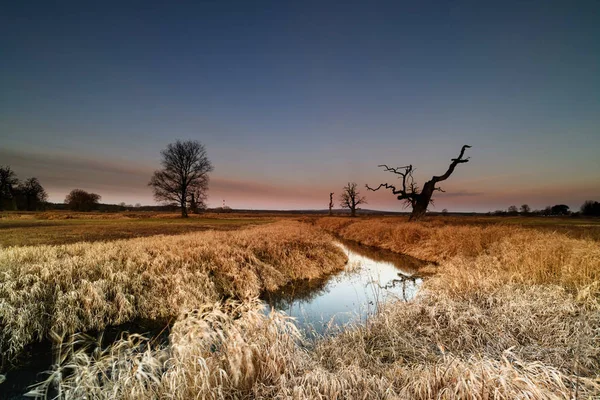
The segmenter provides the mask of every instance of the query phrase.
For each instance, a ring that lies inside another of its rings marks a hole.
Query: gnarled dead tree
[[[433,176],[432,179],[426,182],[421,191],[414,180],[413,175],[414,169],[412,165],[402,167],[392,168],[384,164],[377,167],[382,167],[387,171],[398,175],[402,181],[402,185],[399,189],[394,185],[383,183],[376,188],[372,188],[366,185],[367,189],[372,191],[376,191],[382,188],[390,189],[394,195],[398,195],[396,199],[404,201],[406,207],[411,206],[412,210],[410,220],[417,220],[424,216],[430,203],[433,203],[432,196],[435,191],[439,191],[443,192],[442,188],[435,186],[440,182],[449,178],[458,164],[469,162],[469,157],[463,158],[466,149],[472,147],[465,144],[462,148],[458,158],[453,159],[448,169],[443,175],[437,176]]]

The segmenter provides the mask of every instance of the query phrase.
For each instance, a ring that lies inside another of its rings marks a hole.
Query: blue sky
[[[57,2],[20,2],[6,3],[0,18],[0,164],[10,164],[20,177],[38,176],[53,201],[60,201],[75,186],[102,194],[104,202],[153,203],[151,191],[146,185],[153,170],[159,167],[159,151],[177,138],[202,140],[214,165],[209,204],[226,203],[237,208],[326,208],[330,191],[339,192],[347,181],[375,184],[395,178],[377,169],[377,164],[416,165],[419,183],[443,172],[463,144],[471,144],[471,162],[459,166],[436,201],[436,209],[487,211],[527,202],[535,208],[563,202],[576,209],[585,199],[600,199],[600,14],[599,2],[359,2]],[[368,193],[369,208],[397,210],[402,207],[390,193]]]

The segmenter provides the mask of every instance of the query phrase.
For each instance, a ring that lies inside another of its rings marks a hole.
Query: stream
[[[348,262],[343,270],[321,279],[296,281],[274,292],[265,293],[262,297],[267,312],[274,308],[294,317],[298,328],[308,337],[312,337],[339,332],[347,323],[364,323],[369,316],[376,312],[378,305],[390,300],[408,301],[414,297],[423,280],[417,274],[418,269],[426,264],[423,261],[407,256],[346,241],[336,242],[348,256]],[[8,369],[5,382],[0,382],[0,399],[22,399],[29,385],[44,379],[43,371],[47,370],[52,363],[52,344],[48,341],[30,345],[22,356],[18,367]],[[167,324],[150,321],[133,321],[126,324],[107,328],[105,336],[106,343],[112,342],[123,332],[144,333],[150,337],[161,336],[164,342],[168,342],[168,329],[164,329]]]
[[[348,241],[338,241],[337,245],[341,247],[348,257],[348,262],[344,270],[323,279],[310,281],[304,280],[295,282],[276,291],[265,294],[263,299],[267,305],[266,311],[275,308],[295,318],[297,326],[309,337],[338,332],[347,323],[364,323],[369,316],[376,312],[378,305],[390,300],[408,301],[414,297],[422,282],[416,271],[426,263],[415,258],[376,248],[361,245]]]

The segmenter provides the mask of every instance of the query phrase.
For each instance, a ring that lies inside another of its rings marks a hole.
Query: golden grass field
[[[187,219],[182,219],[176,214],[144,212],[118,213],[93,213],[59,212],[36,213],[30,212],[7,212],[0,215],[0,247],[49,244],[56,245],[80,242],[102,241],[151,236],[159,234],[171,235],[208,230],[228,230],[237,229],[244,226],[266,223],[275,220],[266,216],[230,216],[213,214],[193,215]]]
[[[535,224],[451,217],[408,223],[404,217],[270,217],[229,215],[232,224],[227,231],[218,231],[218,216],[186,221],[181,224],[207,224],[205,232],[166,231],[167,235],[118,240],[95,233],[93,241],[59,245],[46,237],[54,228],[40,234],[44,239],[29,238],[0,250],[0,345],[5,359],[12,359],[29,343],[45,337],[66,343],[49,379],[59,383],[62,398],[183,399],[196,398],[219,399],[249,398],[336,399],[360,398],[419,399],[547,399],[598,398],[600,394],[600,245],[595,221],[573,228],[553,228],[549,222]],[[333,243],[334,236],[414,256],[431,262],[424,270],[428,276],[418,296],[409,303],[387,303],[375,317],[335,336],[307,342],[283,314],[264,315],[256,298],[263,290],[276,288],[294,279],[322,277],[342,268],[346,258]],[[80,332],[139,318],[175,319],[167,345],[161,346],[135,334],[101,347]],[[84,231],[94,223],[84,218],[75,229]],[[26,225],[9,227],[17,238]],[[0,224],[13,224],[20,218],[4,218]],[[160,215],[155,234],[167,218]],[[202,219],[214,219],[212,227]],[[23,236],[35,235],[35,228]]]

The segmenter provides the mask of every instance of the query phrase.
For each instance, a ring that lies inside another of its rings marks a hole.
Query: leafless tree
[[[206,204],[207,196],[206,190],[202,190],[198,187],[191,191],[189,205],[190,209],[193,213],[198,214],[201,210],[205,210],[207,208]],[[205,185],[203,185],[197,185],[201,187]],[[208,183],[207,180],[206,187]]]
[[[38,179],[33,177],[26,180],[22,183],[18,185],[17,189],[18,195],[21,199],[20,203],[23,203],[18,207],[21,208],[22,207],[29,211],[35,211],[47,201],[48,197],[47,193],[40,183]]]
[[[445,173],[439,176],[433,176],[430,180],[425,183],[421,191],[413,177],[413,173],[415,170],[412,165],[402,167],[392,168],[384,164],[378,166],[383,168],[387,171],[399,175],[402,180],[402,185],[398,190],[394,184],[382,183],[377,188],[372,188],[366,185],[368,190],[376,191],[382,188],[390,189],[394,195],[397,195],[397,199],[405,202],[406,207],[410,206],[413,209],[409,220],[417,220],[424,216],[430,203],[433,203],[432,196],[435,191],[439,191],[443,192],[442,188],[435,186],[440,182],[448,179],[455,169],[458,164],[469,162],[469,158],[463,158],[465,150],[472,146],[464,145],[461,150],[459,157],[451,160],[451,164]]]
[[[366,197],[360,195],[359,191],[357,189],[357,184],[353,182],[349,182],[343,189],[343,191],[340,197],[340,206],[343,208],[349,208],[351,213],[352,218],[356,216],[356,210],[358,205],[367,203]]]
[[[330,217],[332,215],[332,211],[334,206],[333,198],[334,192],[330,192],[330,196],[329,209],[329,213]]]
[[[89,193],[83,190],[79,189],[74,189],[65,197],[65,204],[67,204],[71,210],[80,211],[90,211],[97,207],[101,196],[97,194],[93,193]]]
[[[529,214],[531,213],[531,209],[529,205],[527,204],[522,204],[520,208],[520,212],[523,214]]]
[[[161,162],[163,169],[155,171],[148,185],[153,187],[155,200],[178,205],[181,207],[181,214],[184,218],[188,216],[187,205],[193,200],[196,205],[205,200],[209,180],[208,173],[212,171],[213,167],[207,156],[205,146],[197,141],[177,141],[169,145],[161,153],[163,158]]]
[[[18,180],[13,170],[8,166],[0,166],[0,210],[2,210],[6,201],[12,199],[14,194],[14,189],[18,183]]]

